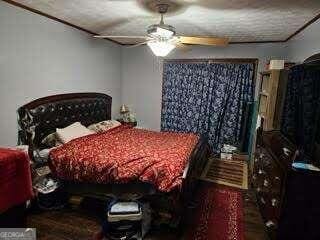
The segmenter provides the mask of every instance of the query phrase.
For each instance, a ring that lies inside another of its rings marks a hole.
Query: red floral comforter
[[[152,184],[160,191],[168,192],[181,185],[183,172],[188,162],[189,157],[198,140],[198,136],[193,134],[166,132],[157,132],[133,128],[126,126],[121,126],[103,133],[90,135],[73,140],[66,144],[50,151],[51,167],[54,173],[60,178],[67,180],[73,180],[83,182],[106,183],[126,183],[133,180],[138,180]]]

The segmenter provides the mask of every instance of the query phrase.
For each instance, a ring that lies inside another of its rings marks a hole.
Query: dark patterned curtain
[[[289,73],[286,96],[283,110],[281,126],[281,131],[288,137],[298,145],[303,148],[308,152],[311,152],[312,143],[315,132],[317,121],[316,123],[317,111],[319,109],[320,93],[320,70],[304,65],[298,65],[291,68]]]
[[[194,132],[206,137],[214,151],[218,151],[223,143],[236,144],[240,141],[241,127],[245,104],[252,101],[254,97],[254,84],[253,80],[254,72],[254,63],[169,63],[164,63],[163,76],[163,85],[161,127],[162,131]]]

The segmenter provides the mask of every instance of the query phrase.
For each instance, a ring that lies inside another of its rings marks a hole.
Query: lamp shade
[[[161,56],[163,57],[168,55],[175,47],[176,46],[172,43],[167,41],[148,41],[147,44],[155,55],[157,56]]]
[[[122,114],[130,112],[129,111],[129,109],[126,105],[122,104],[120,108],[120,113]]]

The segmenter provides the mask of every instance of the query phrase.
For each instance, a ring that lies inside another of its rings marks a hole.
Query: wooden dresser
[[[281,207],[285,192],[285,185],[287,178],[288,171],[290,171],[293,157],[295,150],[295,146],[290,143],[286,138],[281,135],[279,131],[269,131],[258,134],[256,150],[254,158],[254,164],[252,176],[252,184],[257,196],[257,201],[263,218],[271,238],[275,239],[281,212]]]

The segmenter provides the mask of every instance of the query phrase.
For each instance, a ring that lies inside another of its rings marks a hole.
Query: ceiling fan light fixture
[[[164,28],[158,27],[156,27],[156,31],[151,33],[152,36],[166,38],[166,39],[170,39],[174,34],[174,32],[170,30]]]
[[[173,37],[175,34],[175,28],[169,25],[161,24],[163,25],[157,24],[156,24],[148,27],[147,32],[149,36],[159,38],[165,39],[169,39]]]
[[[147,44],[152,51],[156,56],[164,57],[168,55],[175,47],[175,46],[172,42],[166,41],[149,41]]]

